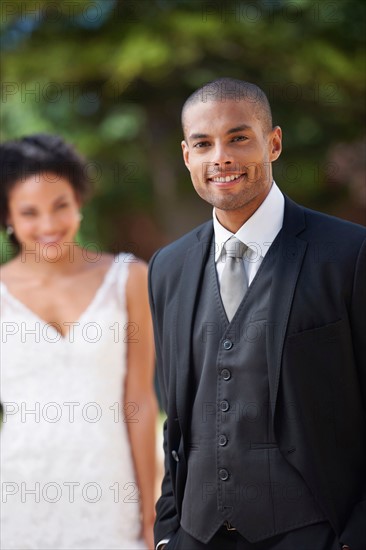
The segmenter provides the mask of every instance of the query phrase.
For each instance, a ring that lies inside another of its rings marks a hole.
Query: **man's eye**
[[[22,212],[21,215],[23,216],[27,216],[29,217],[37,215],[35,213],[35,212],[28,211],[26,212]]]
[[[66,203],[62,203],[60,204],[55,208],[61,209],[66,207],[69,205]]]
[[[194,148],[201,148],[209,146],[209,142],[207,141],[201,141],[203,142],[199,142],[193,145]]]
[[[244,141],[248,139],[246,136],[236,136],[231,140],[235,142],[238,141]]]

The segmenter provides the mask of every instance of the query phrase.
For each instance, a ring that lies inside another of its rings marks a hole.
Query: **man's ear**
[[[278,159],[282,151],[282,131],[280,127],[279,126],[275,126],[271,132],[270,139],[270,161],[272,162]]]
[[[189,147],[185,140],[184,139],[181,143],[181,144],[183,155],[184,162],[188,170],[190,171],[189,156]]]

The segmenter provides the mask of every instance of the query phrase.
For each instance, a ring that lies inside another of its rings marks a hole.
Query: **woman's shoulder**
[[[147,273],[147,263],[142,259],[136,256],[130,252],[121,252],[111,257],[114,259],[112,261],[124,267],[128,273],[128,279],[141,278],[146,271]]]
[[[21,265],[19,265],[19,261],[17,258],[13,258],[0,266],[0,280],[3,284],[7,286],[10,281],[15,279],[21,277]]]
[[[129,278],[133,279],[134,278],[144,278],[144,277],[147,273],[147,268],[148,270],[147,264],[143,259],[127,254],[125,258],[129,266]]]
[[[116,261],[116,256],[112,254],[107,252],[103,252],[100,257],[96,265],[100,267],[101,269],[105,269],[107,271]]]
[[[112,268],[116,261],[116,257],[112,254],[105,252],[100,252],[97,257],[88,252],[86,249],[80,249],[80,257],[76,257],[75,274],[76,275],[84,273],[88,277],[102,277]]]
[[[134,256],[135,257],[131,258],[128,264],[128,275],[126,285],[126,295],[129,300],[135,300],[139,301],[144,298],[145,292],[147,292],[147,278],[148,270],[147,263],[143,260]]]

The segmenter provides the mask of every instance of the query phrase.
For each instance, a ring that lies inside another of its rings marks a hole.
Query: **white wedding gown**
[[[5,285],[1,284],[1,399],[4,411],[1,433],[1,550],[45,549],[49,550],[90,549],[142,549],[146,547],[140,538],[139,500],[127,430],[127,422],[138,422],[138,405],[133,403],[123,406],[123,390],[126,371],[126,341],[138,339],[138,327],[128,323],[125,300],[125,287],[131,255],[121,254],[116,256],[93,300],[65,337],[61,337],[54,326],[48,325],[8,292]]]

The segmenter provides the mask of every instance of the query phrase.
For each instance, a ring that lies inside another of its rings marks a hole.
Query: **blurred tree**
[[[4,0],[1,5],[3,64],[1,112],[1,136],[3,140],[41,131],[61,134],[89,158],[88,171],[97,191],[94,200],[88,205],[81,238],[84,243],[96,242],[105,248],[133,250],[147,260],[156,248],[210,216],[210,208],[196,197],[181,158],[180,109],[186,97],[198,86],[217,77],[230,76],[256,82],[266,91],[273,106],[274,120],[284,130],[284,152],[274,168],[276,180],[284,191],[306,204],[365,224],[365,156],[364,141],[365,45],[364,38],[365,10],[362,0],[243,0],[211,1],[189,0],[36,0]],[[357,186],[354,181],[355,163],[357,167]]]

